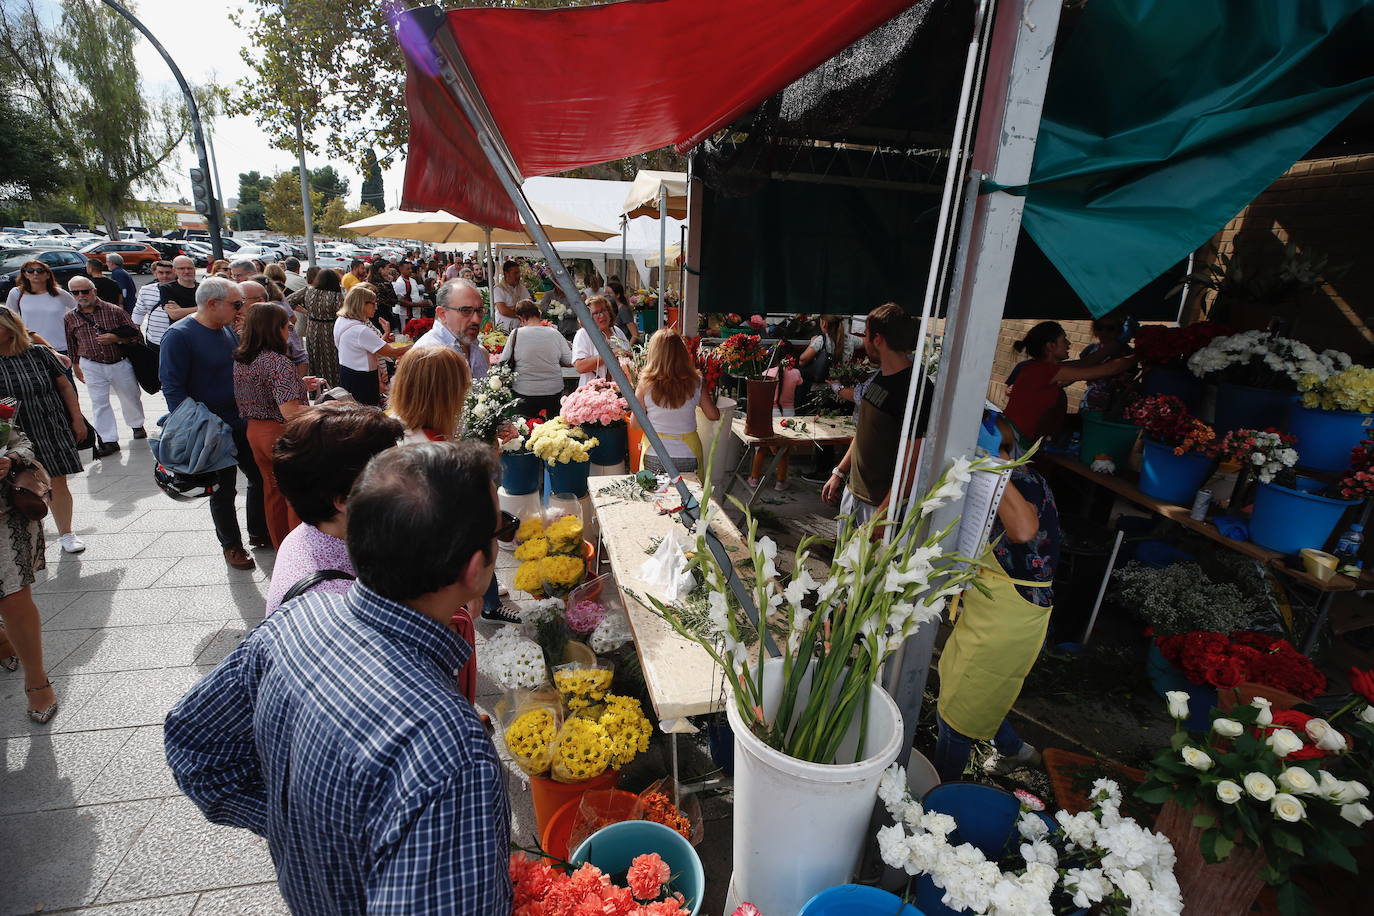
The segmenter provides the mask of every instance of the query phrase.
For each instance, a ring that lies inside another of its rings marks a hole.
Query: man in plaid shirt
[[[347,545],[359,579],[347,594],[307,594],[283,605],[176,705],[164,724],[167,759],[181,788],[213,822],[250,829],[268,839],[282,895],[295,914],[508,914],[513,901],[508,869],[510,819],[502,766],[476,711],[456,689],[454,676],[473,650],[449,626],[453,611],[484,592],[493,573],[501,518],[494,485],[495,462],[487,445],[467,442],[410,444],[375,456],[359,478],[347,503]],[[418,542],[429,546],[421,555],[410,547]]]

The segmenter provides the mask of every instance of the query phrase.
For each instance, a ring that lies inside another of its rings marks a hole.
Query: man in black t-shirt
[[[96,258],[89,258],[87,266],[87,273],[95,289],[98,299],[116,306],[123,307],[123,294],[119,285],[112,279],[104,274],[105,264]]]
[[[840,519],[851,519],[854,527],[865,523],[877,510],[888,506],[908,395],[913,376],[913,352],[917,345],[918,323],[894,303],[887,303],[871,311],[866,320],[865,351],[880,366],[860,398],[855,438],[821,491],[825,502],[840,505]],[[921,412],[915,421],[906,455],[907,475],[913,474],[933,401],[933,384],[923,379],[925,391],[917,394],[922,400]]]
[[[159,298],[158,307],[166,309],[171,325],[194,313],[197,309],[195,295],[198,284],[196,277],[196,268],[193,260],[185,256],[178,256],[172,262],[176,277],[174,281],[159,285]]]

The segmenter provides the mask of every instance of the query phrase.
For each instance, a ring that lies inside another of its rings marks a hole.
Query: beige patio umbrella
[[[630,219],[640,216],[660,217],[660,196],[666,196],[666,215],[680,220],[687,218],[687,206],[688,180],[685,172],[642,170],[637,173],[623,206],[623,214]]]

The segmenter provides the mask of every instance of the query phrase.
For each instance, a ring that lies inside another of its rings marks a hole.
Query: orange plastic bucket
[[[671,306],[665,307],[665,314],[666,322],[669,327],[675,328],[681,331],[679,324],[680,311],[679,307]]]
[[[629,469],[631,473],[637,473],[641,468],[641,443],[644,436],[642,428],[632,414],[628,419],[628,429]]]
[[[556,859],[566,860],[571,852],[569,842],[581,800],[581,796],[562,805],[543,829],[541,837],[541,844],[544,851]],[[614,813],[621,820],[630,820],[638,796],[634,793],[616,789],[611,791]]]
[[[537,829],[541,836],[561,807],[571,802],[578,801],[585,792],[593,789],[602,790],[615,789],[619,775],[618,771],[608,769],[604,774],[582,783],[572,784],[562,783],[544,776],[531,776],[530,788]]]

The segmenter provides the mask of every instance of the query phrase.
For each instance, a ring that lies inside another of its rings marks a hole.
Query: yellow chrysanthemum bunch
[[[641,705],[635,698],[615,695],[606,695],[604,709],[598,721],[607,734],[611,744],[611,767],[617,770],[629,763],[639,754],[647,750],[652,732],[652,727],[643,713]]]
[[[575,712],[589,707],[606,699],[614,674],[610,669],[594,668],[565,668],[555,672],[554,679],[555,685],[569,709]]]
[[[1304,375],[1297,384],[1303,393],[1302,402],[1305,407],[1316,409],[1350,411],[1360,413],[1374,413],[1374,370],[1363,366],[1352,366],[1325,379],[1313,374]]]
[[[568,554],[575,554],[580,553],[583,541],[584,527],[582,521],[575,516],[563,516],[548,526],[545,533],[548,540],[551,553]]]
[[[516,541],[522,543],[527,540],[544,535],[544,524],[542,518],[536,515],[523,521],[516,533]]]
[[[579,717],[573,717],[566,720],[559,734],[551,766],[551,775],[557,781],[567,783],[584,782],[603,774],[611,762],[612,742],[606,731],[598,722]]]
[[[530,710],[518,716],[505,731],[504,738],[507,747],[516,763],[530,775],[541,775],[549,769],[553,758],[554,740],[558,732],[557,721],[551,709],[541,707]]]
[[[549,554],[550,542],[546,537],[533,537],[520,543],[514,552],[514,558],[523,561],[536,561],[542,559]]]
[[[527,448],[550,466],[560,463],[585,462],[589,460],[589,450],[600,443],[597,439],[591,438],[579,427],[571,426],[559,416],[535,427],[526,443]]]
[[[585,576],[586,566],[584,558],[561,555],[552,555],[539,560],[540,570],[546,592],[560,596],[564,596],[573,588],[580,584]]]
[[[523,563],[518,568],[513,581],[514,589],[533,595],[543,595],[544,581],[540,566],[544,560],[540,560],[530,560]]]

